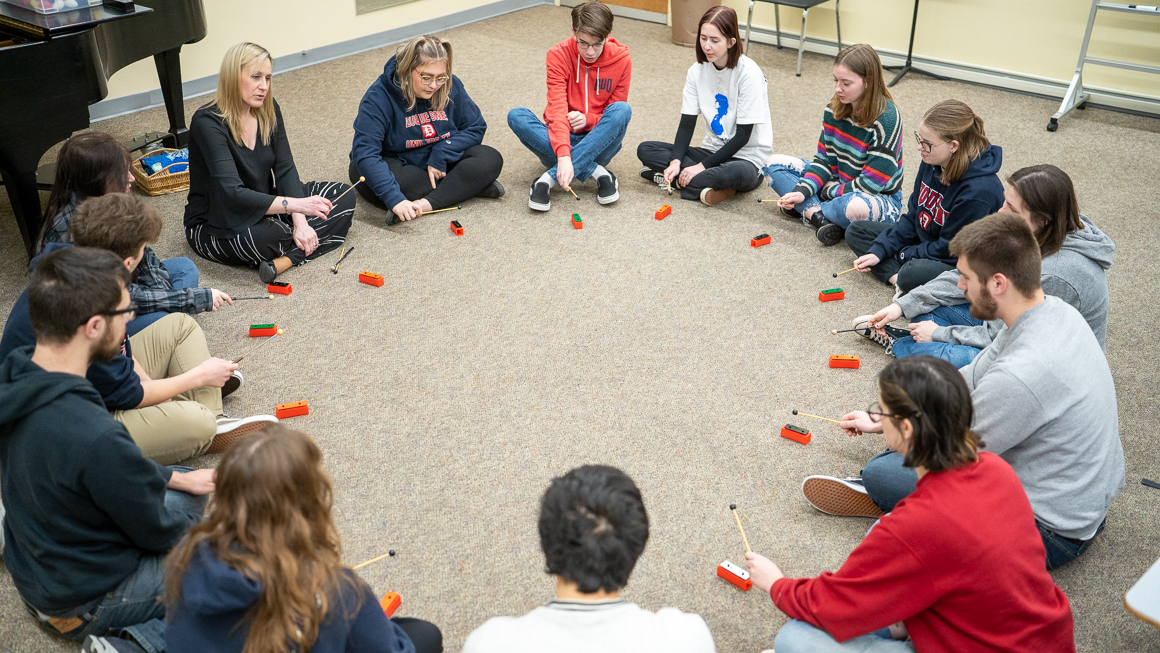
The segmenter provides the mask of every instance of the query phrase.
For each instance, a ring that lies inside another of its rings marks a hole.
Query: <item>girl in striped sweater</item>
[[[770,185],[782,198],[778,204],[785,216],[801,220],[814,229],[819,240],[828,247],[841,241],[850,222],[864,220],[895,222],[901,211],[901,188],[903,176],[901,118],[885,85],[881,62],[873,48],[865,44],[858,44],[840,51],[834,62],[835,93],[825,110],[822,130],[813,160],[775,154],[766,159],[763,172],[771,180]]]

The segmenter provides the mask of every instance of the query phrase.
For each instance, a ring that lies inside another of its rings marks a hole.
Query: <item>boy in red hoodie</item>
[[[631,114],[627,99],[631,78],[631,61],[628,48],[609,37],[613,23],[612,13],[604,3],[593,1],[580,4],[571,9],[573,36],[550,49],[547,55],[547,104],[542,121],[529,109],[520,107],[510,110],[507,122],[517,136],[549,169],[531,185],[529,205],[533,210],[547,211],[551,208],[550,191],[557,184],[570,191],[573,179],[582,182],[592,177],[597,179],[599,203],[609,204],[619,199],[617,179],[604,168],[620,150]]]

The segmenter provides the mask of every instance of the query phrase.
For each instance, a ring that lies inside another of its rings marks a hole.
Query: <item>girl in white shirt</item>
[[[673,144],[646,140],[638,146],[638,157],[645,166],[640,173],[643,178],[664,187],[680,188],[682,199],[699,200],[708,205],[715,205],[741,191],[748,192],[760,186],[763,180],[761,168],[766,158],[772,155],[772,129],[766,78],[758,65],[744,54],[738,35],[737,14],[731,7],[716,6],[709,9],[700,20],[698,42],[696,46],[697,62],[689,68],[684,89],[680,124]],[[699,115],[703,115],[708,127],[700,147],[688,147]]]

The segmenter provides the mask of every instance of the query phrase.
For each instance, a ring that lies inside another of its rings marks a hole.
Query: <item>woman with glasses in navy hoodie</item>
[[[452,74],[452,45],[435,36],[415,37],[387,61],[383,73],[364,94],[356,120],[349,172],[352,184],[365,176],[365,184],[357,184],[359,195],[376,206],[393,213],[390,223],[409,220],[431,211],[449,207],[475,196],[497,198],[505,193],[497,180],[504,162],[497,150],[482,144],[487,123],[457,77]]]

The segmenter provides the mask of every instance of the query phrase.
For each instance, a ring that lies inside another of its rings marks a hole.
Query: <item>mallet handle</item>
[[[743,539],[747,553],[752,551],[749,544],[736,509],[732,509],[732,510]]]

